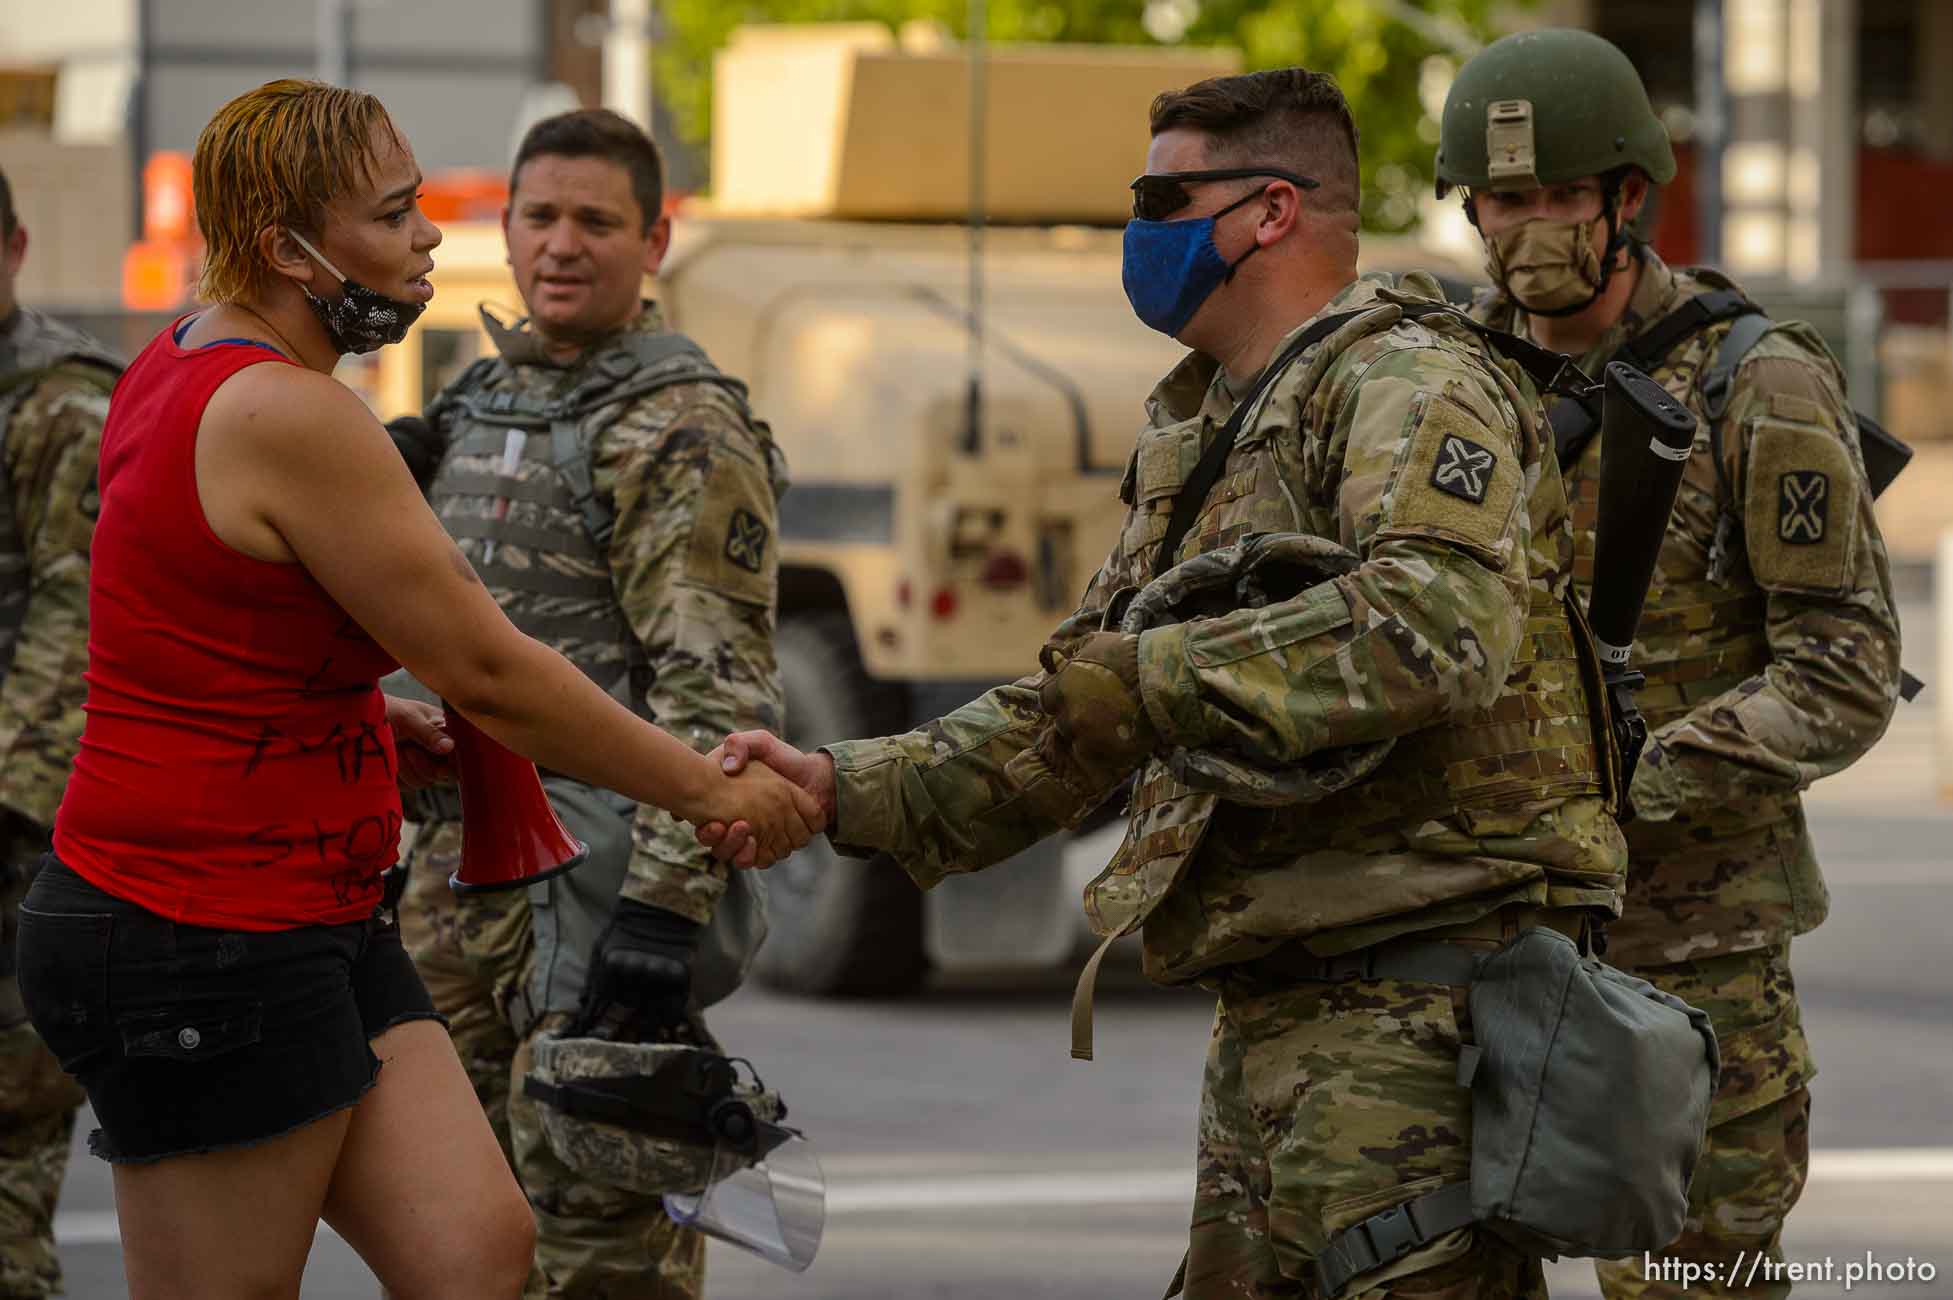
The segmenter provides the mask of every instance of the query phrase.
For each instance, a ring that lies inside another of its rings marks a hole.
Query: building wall
[[[131,210],[132,168],[123,142],[77,144],[58,141],[40,131],[0,128],[0,164],[5,167],[20,220],[28,231],[29,249],[17,286],[21,300],[33,305],[101,307],[119,303],[121,259],[128,239],[127,215]]]
[[[350,4],[349,82],[380,97],[412,143],[423,170],[506,166],[519,106],[530,87],[546,75],[544,0],[411,0],[411,2]],[[317,57],[317,0],[258,0],[246,6],[227,0],[147,0],[149,48],[145,131],[148,148],[189,151],[208,116],[230,97],[277,76],[314,76]]]

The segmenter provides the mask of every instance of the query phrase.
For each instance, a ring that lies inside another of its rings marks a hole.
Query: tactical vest
[[[1088,889],[1086,905],[1093,927],[1104,936],[1138,929],[1182,881],[1213,824],[1229,846],[1245,835],[1270,850],[1269,871],[1291,871],[1313,855],[1339,851],[1373,856],[1380,835],[1386,838],[1436,818],[1489,819],[1519,827],[1568,799],[1605,793],[1589,697],[1583,686],[1584,647],[1563,603],[1570,572],[1564,499],[1549,450],[1542,452],[1541,481],[1528,498],[1536,537],[1560,539],[1542,572],[1536,540],[1531,604],[1517,658],[1497,698],[1482,710],[1401,737],[1373,775],[1313,803],[1270,809],[1248,809],[1181,784],[1161,759],[1150,760],[1135,780],[1127,837],[1109,866]],[[1183,560],[1231,542],[1246,532],[1285,529],[1321,534],[1321,522],[1306,519],[1290,497],[1265,440],[1252,440],[1230,455],[1216,491],[1209,493],[1175,559]],[[1342,352],[1363,336],[1394,327],[1404,313],[1381,303],[1293,362],[1305,371],[1299,390],[1306,395],[1324,382]],[[1380,874],[1366,903],[1376,917],[1415,912],[1435,902],[1431,882],[1406,875],[1394,885]],[[1185,963],[1160,961],[1148,927],[1148,974],[1171,982],[1191,978],[1206,967],[1259,953],[1191,955]],[[1501,367],[1511,401],[1523,411],[1536,401],[1530,388]],[[1148,441],[1179,436],[1171,425],[1142,435]],[[1157,543],[1137,557],[1150,567]]]
[[[0,447],[19,407],[48,374],[61,365],[80,362],[99,377],[101,391],[108,394],[125,364],[92,337],[39,313],[20,306],[8,328],[0,336]],[[5,457],[0,454],[0,676],[11,663],[14,644],[26,608],[32,576],[25,562],[11,484],[5,481]]]
[[[448,440],[429,492],[430,503],[452,536],[483,543],[472,562],[488,590],[541,598],[503,602],[518,629],[562,651],[579,669],[639,713],[650,676],[641,647],[623,618],[608,571],[608,545],[615,519],[595,491],[590,454],[597,436],[633,402],[678,384],[707,384],[724,394],[743,420],[752,425],[744,384],[718,370],[697,345],[679,333],[626,333],[564,374],[560,386],[545,392],[510,385],[518,369],[499,357],[480,359],[427,410],[428,423]],[[548,468],[519,477],[500,472],[513,434],[520,438],[520,461]],[[517,515],[540,515],[542,526],[517,520]],[[516,502],[543,507],[540,512],[514,510]],[[520,563],[511,562],[509,546],[525,553]],[[492,472],[478,468],[484,458],[498,462]],[[621,660],[600,652],[623,648]]]
[[[1766,635],[1766,595],[1753,583],[1740,553],[1742,530],[1720,522],[1736,518],[1731,490],[1715,454],[1721,444],[1703,389],[1729,325],[1721,322],[1685,337],[1648,372],[1696,416],[1700,428],[1635,639],[1634,667],[1648,679],[1635,697],[1652,733],[1765,670],[1772,658]],[[1637,820],[1624,827],[1633,864],[1625,913],[1608,928],[1611,957],[1628,968],[1675,959],[1665,945],[1684,936],[1699,955],[1767,943],[1812,929],[1828,912],[1828,894],[1806,829],[1799,795],[1791,792],[1688,807],[1668,822]],[[1575,580],[1583,591],[1592,583],[1602,440],[1589,441],[1566,471],[1576,550]],[[1735,286],[1713,271],[1689,270],[1691,297],[1731,290]]]

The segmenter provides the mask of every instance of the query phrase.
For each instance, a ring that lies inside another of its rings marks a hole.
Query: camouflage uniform
[[[1198,1187],[1186,1276],[1190,1298],[1305,1295],[1330,1234],[1464,1174],[1469,1161],[1470,1095],[1454,1082],[1459,1045],[1469,1039],[1450,987],[1389,979],[1325,985],[1285,976],[1290,962],[1352,952],[1401,935],[1497,933],[1522,909],[1618,909],[1626,855],[1603,790],[1573,636],[1562,603],[1573,560],[1564,496],[1532,391],[1457,324],[1401,319],[1399,293],[1437,297],[1432,281],[1363,278],[1322,310],[1366,309],[1280,374],[1239,439],[1175,558],[1211,551],[1252,532],[1297,531],[1334,541],[1361,559],[1354,571],[1268,607],[1149,630],[1139,640],[1140,693],[1163,747],[1227,752],[1269,767],[1295,766],[1336,747],[1395,737],[1391,753],[1368,779],[1305,806],[1253,807],[1187,788],[1157,756],[1137,773],[1126,841],[1086,894],[1087,913],[1102,935],[1141,929],[1147,972],[1165,984],[1200,982],[1220,993],[1200,1119]],[[835,745],[838,845],[889,851],[922,886],[1005,858],[1071,819],[1062,808],[1025,806],[1025,764],[1042,726],[1041,674],[1003,687],[910,735]],[[1117,547],[1051,645],[1067,654],[1100,625],[1120,591],[1146,582],[1182,484],[1239,399],[1213,360],[1195,353],[1161,381],[1120,493],[1130,509]],[[1489,1297],[1538,1291],[1539,1268],[1491,1235],[1455,1230],[1357,1281],[1359,1293]]]
[[[1798,795],[1810,782],[1848,766],[1881,736],[1896,702],[1899,637],[1888,566],[1838,366],[1815,331],[1797,322],[1776,326],[1752,348],[1734,374],[1717,463],[1701,383],[1730,327],[1725,321],[1689,337],[1653,373],[1700,424],[1640,627],[1633,663],[1649,680],[1637,698],[1653,733],[1634,782],[1637,819],[1626,828],[1632,866],[1624,916],[1609,928],[1609,960],[1712,1014],[1723,1063],[1707,1146],[1692,1185],[1689,1223],[1670,1256],[1725,1263],[1739,1252],[1781,1255],[1780,1230],[1807,1174],[1808,1081],[1815,1073],[1788,964],[1790,940],[1821,923],[1830,903]],[[1612,353],[1695,296],[1733,286],[1712,271],[1673,271],[1649,250],[1625,315],[1580,363],[1593,374]],[[1591,581],[1601,442],[1595,437],[1567,476],[1577,543],[1576,583]],[[1600,1265],[1602,1284],[1611,1297],[1681,1294],[1642,1279],[1637,1260]],[[1515,306],[1488,293],[1473,314],[1501,328],[1524,327]],[[1787,1283],[1713,1293],[1784,1296]]]
[[[44,851],[81,732],[87,643],[88,552],[97,508],[95,477],[100,435],[118,365],[95,342],[23,308],[0,324],[0,856],[0,909],[4,909],[6,964],[0,975],[0,1295],[44,1297],[61,1289],[51,1226],[82,1091],[49,1054],[26,1019],[12,972],[12,938],[28,870]]]
[[[593,488],[615,523],[601,554],[551,459],[551,438],[529,436],[514,479],[502,476],[503,430],[471,426],[467,413],[429,408],[436,434],[448,443],[429,493],[436,511],[515,625],[552,646],[659,725],[705,752],[734,730],[782,727],[782,696],[772,644],[777,582],[776,516],[785,470],[768,432],[724,386],[690,381],[585,416]],[[450,805],[445,818],[420,825],[401,913],[402,934],[451,1030],[455,1045],[539,1219],[537,1266],[528,1294],[613,1300],[696,1298],[703,1284],[703,1239],[666,1219],[658,1198],[589,1184],[555,1158],[521,1086],[534,1036],[563,1023],[531,1000],[535,939],[529,898],[523,891],[455,897],[446,881],[460,859],[461,828]],[[632,830],[632,859],[622,895],[705,923],[726,887],[725,868],[698,846],[690,830],[663,810],[640,805]],[[457,381],[492,406],[498,394],[562,395],[582,384],[630,336],[663,333],[660,309],[649,303],[619,334],[592,344],[571,366],[552,364],[525,330],[497,333],[501,356]],[[497,497],[508,500],[506,519],[495,520]]]

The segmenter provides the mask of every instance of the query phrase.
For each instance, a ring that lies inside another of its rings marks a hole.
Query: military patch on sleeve
[[[1785,472],[1779,476],[1778,521],[1778,538],[1787,545],[1817,545],[1823,542],[1826,532],[1830,485],[1829,476],[1819,470]]]
[[[1500,431],[1460,402],[1436,392],[1419,392],[1409,410],[1408,443],[1394,459],[1391,482],[1384,489],[1379,535],[1432,536],[1472,547],[1502,565],[1525,480],[1517,451],[1500,440]]]
[[[687,544],[682,581],[755,606],[774,603],[779,559],[774,533],[777,528],[776,499],[767,466],[752,457],[727,449],[713,455],[708,473],[704,473]]]
[[[1431,484],[1442,491],[1476,505],[1483,505],[1497,461],[1496,454],[1478,444],[1455,434],[1446,434],[1442,439],[1430,476]]]
[[[1851,457],[1838,432],[1822,426],[1787,422],[1767,415],[1757,420],[1750,438],[1744,475],[1744,540],[1753,577],[1764,590],[1832,594],[1842,591],[1853,576],[1862,490]]]
[[[741,507],[733,510],[728,526],[724,549],[725,557],[735,565],[753,574],[763,573],[765,556],[770,534],[767,525],[753,513]]]

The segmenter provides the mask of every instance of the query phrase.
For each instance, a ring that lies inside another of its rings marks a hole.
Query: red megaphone
[[[460,865],[448,882],[458,894],[514,889],[550,878],[582,863],[588,854],[587,846],[570,834],[553,810],[533,764],[490,738],[452,706],[445,706],[445,726],[455,745],[453,753],[461,801],[464,838]]]

